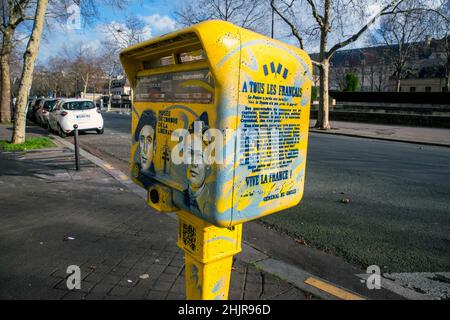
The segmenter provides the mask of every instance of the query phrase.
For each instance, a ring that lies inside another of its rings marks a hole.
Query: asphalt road
[[[263,222],[280,231],[302,240],[309,246],[343,257],[347,261],[360,266],[379,265],[383,272],[435,272],[450,271],[450,148],[446,148],[318,134],[310,134],[304,199],[299,206],[264,218]],[[106,132],[102,135],[88,134],[81,135],[81,145],[94,153],[116,159],[120,168],[127,171],[130,145],[131,117],[110,113],[104,115]],[[340,203],[343,198],[351,200],[346,204]]]

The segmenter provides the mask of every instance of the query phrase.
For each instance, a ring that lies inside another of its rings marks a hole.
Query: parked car
[[[42,101],[43,103],[43,98],[39,98],[37,99],[32,101],[30,106],[31,108],[30,112],[29,113],[30,117],[28,118],[32,121],[35,122],[37,121],[36,116],[36,112],[39,107],[40,107],[41,103]]]
[[[34,101],[30,99],[27,104],[26,115],[27,120],[32,120],[33,108],[32,109],[33,102]]]
[[[103,134],[104,128],[103,117],[96,107],[94,102],[92,100],[82,99],[62,99],[57,102],[55,106],[49,114],[49,129],[52,130],[57,131],[61,137],[66,137],[66,135],[71,133],[74,129],[73,125],[78,124],[78,131],[87,131],[94,130],[99,134]]]
[[[55,106],[58,99],[50,98],[46,99],[44,98],[39,107],[36,111],[35,113],[36,121],[37,123],[44,127],[48,127],[48,120],[49,114]]]

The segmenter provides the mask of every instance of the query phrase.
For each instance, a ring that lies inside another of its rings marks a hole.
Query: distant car
[[[51,98],[43,99],[43,100],[38,108],[35,113],[36,121],[37,123],[44,127],[48,127],[48,122],[49,114],[55,106],[58,99]]]
[[[30,118],[31,121],[36,122],[37,120],[36,116],[36,112],[39,108],[43,102],[44,99],[43,98],[39,98],[35,100],[31,103]]]
[[[33,101],[31,100],[29,100],[27,104],[26,114],[26,118],[29,120],[32,120],[33,109],[32,107]]]
[[[49,129],[52,130],[57,131],[61,137],[66,137],[66,135],[71,133],[74,129],[73,125],[78,124],[78,131],[95,131],[99,134],[103,134],[104,130],[104,126],[103,117],[96,107],[95,103],[91,100],[83,99],[62,99],[57,102],[55,106],[49,114]]]

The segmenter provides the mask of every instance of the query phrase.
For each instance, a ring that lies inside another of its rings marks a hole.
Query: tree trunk
[[[450,92],[450,53],[447,54],[447,58],[446,75],[446,82],[445,84],[447,93],[448,92]]]
[[[112,81],[112,77],[110,74],[108,84],[108,106],[107,110],[108,112],[111,111],[111,91]]]
[[[325,58],[322,62],[322,66],[320,69],[320,100],[318,116],[316,127],[320,129],[326,130],[330,129],[329,116],[329,60]]]
[[[450,92],[450,76],[449,72],[447,72],[446,81],[446,91],[449,92]]]
[[[86,77],[86,79],[82,78],[84,83],[83,92],[84,98],[86,97],[87,91],[89,80],[89,74],[87,74]]]
[[[11,89],[10,66],[10,54],[12,46],[12,42],[14,31],[11,30],[6,32],[3,36],[3,43],[2,47],[0,60],[1,78],[1,93],[0,116],[0,122],[11,122]]]
[[[317,128],[324,130],[330,129],[329,118],[329,60],[331,56],[327,50],[328,33],[331,31],[331,27],[329,23],[330,19],[331,5],[331,0],[325,0],[324,7],[324,15],[322,19],[322,23],[320,33],[320,58],[321,62],[320,73],[320,96],[318,116],[315,126]]]
[[[400,77],[397,77],[396,79],[395,88],[395,92],[400,92],[401,90],[401,81]]]
[[[26,117],[25,113],[27,104],[29,89],[31,87],[35,61],[39,50],[39,46],[42,35],[44,20],[48,3],[48,0],[38,0],[37,3],[32,32],[28,42],[26,50],[23,57],[23,68],[19,86],[19,90],[16,108],[15,117],[12,140],[12,144],[21,144],[25,142],[26,128]]]

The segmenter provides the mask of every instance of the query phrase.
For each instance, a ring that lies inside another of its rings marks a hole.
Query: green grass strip
[[[11,144],[10,141],[4,140],[0,140],[0,147],[5,151],[24,151],[28,150],[48,148],[55,147],[56,145],[52,142],[50,138],[44,137],[38,137],[34,138],[26,138],[25,143],[21,144]]]

